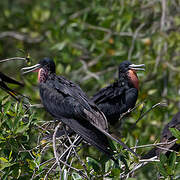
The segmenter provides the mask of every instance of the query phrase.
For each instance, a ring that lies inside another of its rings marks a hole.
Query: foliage
[[[73,81],[80,84],[84,91],[90,96],[99,89],[112,82],[116,78],[117,68],[120,62],[127,59],[136,64],[142,63],[146,64],[146,72],[138,74],[140,81],[140,91],[136,109],[132,112],[131,116],[126,119],[121,130],[122,139],[131,147],[136,145],[138,139],[138,145],[150,144],[158,141],[162,129],[165,124],[171,120],[173,116],[179,109],[180,60],[180,35],[179,30],[180,24],[179,7],[180,3],[179,0],[142,1],[134,0],[123,0],[119,1],[113,0],[107,1],[103,0],[85,1],[80,0],[74,1],[67,0],[63,1],[56,0],[48,1],[7,0],[5,1],[0,1],[0,8],[1,12],[0,21],[0,58],[3,59],[9,57],[31,55],[33,64],[39,61],[42,57],[47,56],[53,57],[57,65],[57,74],[61,74]],[[30,108],[27,112],[21,104],[16,103],[0,90],[1,100],[0,143],[0,171],[2,179],[30,179],[35,171],[40,174],[37,178],[43,178],[45,175],[44,170],[51,167],[45,165],[39,168],[39,165],[49,159],[53,158],[52,143],[48,145],[49,149],[42,154],[40,149],[34,147],[41,145],[41,141],[47,132],[41,128],[46,123],[52,121],[51,117],[42,109]],[[173,177],[175,178],[178,172],[179,163],[175,164],[175,160],[179,162],[179,157],[173,154],[168,158],[162,155],[159,162],[150,163],[136,172],[134,177],[138,179],[156,179],[155,174],[159,173],[167,178]],[[28,75],[22,78],[19,72],[20,68],[26,66],[25,62],[19,61],[15,61],[1,64],[0,71],[25,82],[25,87],[21,89],[17,88],[23,94],[31,97],[31,104],[40,103],[39,95],[37,85],[37,78],[35,74]],[[111,167],[111,161],[103,162],[104,156],[94,149],[95,148],[86,148],[80,151],[80,155],[87,165],[89,176],[93,168],[93,176],[101,177],[110,171],[109,177],[118,177],[122,170],[115,167]],[[136,120],[146,111],[159,102],[165,102],[168,107],[158,107],[152,110],[137,123],[136,128],[132,128]],[[124,154],[128,165],[131,169],[133,163],[138,163],[131,156],[120,147],[115,148]],[[144,148],[137,149],[137,153],[141,155],[150,150]],[[80,179],[79,173],[73,172],[72,179]],[[55,177],[49,174],[49,178],[58,178],[59,174],[54,171]],[[175,134],[178,138],[180,133],[174,130],[170,131]],[[63,176],[68,176],[68,170],[65,168]],[[76,162],[74,166],[78,168],[80,165]],[[42,148],[48,143],[46,142],[41,148]]]

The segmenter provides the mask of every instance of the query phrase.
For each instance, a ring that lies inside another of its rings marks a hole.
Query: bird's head
[[[38,78],[39,82],[40,82],[44,81],[47,77],[47,75],[51,73],[55,73],[55,64],[53,60],[49,58],[45,57],[46,58],[41,59],[38,64],[34,65],[34,66],[22,68],[21,70],[23,73],[24,74],[31,72],[38,72]]]
[[[137,65],[133,64],[129,61],[123,61],[119,66],[119,78],[123,75],[125,74],[128,78],[130,82],[134,85],[134,87],[138,89],[139,87],[139,83],[138,78],[136,72],[137,71],[144,71],[145,69],[144,70],[145,65],[143,64]]]

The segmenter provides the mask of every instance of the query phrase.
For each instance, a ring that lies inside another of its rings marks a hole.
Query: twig
[[[137,147],[136,149],[138,143],[138,139],[137,138],[135,146],[135,150],[134,151],[136,152]],[[133,172],[132,175],[133,178],[135,172]],[[129,178],[129,177],[128,176],[128,178]]]
[[[70,147],[69,146],[67,150],[66,148],[66,151],[59,157],[61,160],[65,158],[64,157],[67,153],[72,147],[73,146],[78,142],[81,138],[79,135],[74,141]]]
[[[142,23],[136,30],[133,36],[132,43],[128,53],[128,60],[132,59],[131,58],[134,47],[135,41],[137,37],[140,30],[144,27],[145,23]]]
[[[87,8],[80,10],[74,13],[70,16],[69,17],[70,21],[72,19],[74,19],[80,16],[85,13],[90,11],[91,9],[92,8],[88,7]]]
[[[105,54],[104,50],[100,55],[91,60],[87,65],[87,67],[90,67],[96,65],[101,58],[105,55]]]
[[[175,152],[177,154],[179,153],[175,151],[168,148],[164,148],[164,147],[157,146],[157,148],[163,150],[171,152]]]
[[[95,26],[87,23],[83,23],[85,27],[89,28],[89,29],[101,31],[108,33],[112,33],[110,34],[120,36],[127,37],[131,37],[134,35],[130,32],[117,32],[113,31],[110,29],[98,26]],[[141,38],[145,36],[145,34],[140,34],[136,37]]]
[[[0,32],[0,39],[4,38],[9,37],[22,41],[24,41],[28,43],[38,43],[40,42],[45,38],[42,36],[34,38],[31,37],[26,34],[21,33],[13,31],[7,31],[3,32]]]
[[[102,75],[108,72],[113,71],[117,69],[117,66],[114,66],[112,67],[107,68],[104,70],[96,73],[97,77],[98,76]]]
[[[14,60],[22,60],[26,61],[26,58],[20,57],[12,57],[14,58],[9,58],[0,60],[0,63]]]
[[[47,172],[44,178],[44,180],[46,180],[48,175],[56,165],[57,163],[55,161],[54,163],[51,167]]]
[[[86,179],[87,179],[87,177],[82,171],[82,170],[77,169],[71,166],[63,161],[59,158],[58,161],[69,168],[75,171],[81,175]],[[51,167],[46,174],[44,178],[44,180],[46,180],[48,175],[53,169],[54,168],[56,167],[57,162],[55,162]]]
[[[39,167],[43,166],[45,164],[55,160],[55,158],[52,158],[48,160],[43,162],[39,165]]]
[[[59,161],[59,159],[57,155],[56,148],[56,141],[55,143],[56,139],[56,134],[61,124],[61,122],[59,122],[55,129],[55,131],[53,135],[53,147],[54,155],[56,159],[56,161],[60,169],[61,172],[61,167]]]
[[[157,107],[158,106],[163,106],[163,107],[168,105],[165,103],[158,103],[154,105],[144,113],[137,119],[139,120],[135,120],[137,121],[133,124],[135,125],[147,114],[153,109]]]
[[[161,145],[168,145],[173,143],[177,141],[179,139],[174,139],[173,141],[160,143],[152,144],[141,145],[139,146],[131,147],[131,149],[143,148],[148,147],[157,146],[157,147]]]
[[[162,8],[161,22],[161,31],[163,31],[165,26],[165,22],[166,12],[166,0],[161,0]]]
[[[45,170],[42,170],[41,172],[36,175],[34,174],[35,175],[31,177],[31,180],[35,179],[37,177],[43,173],[44,173]],[[36,171],[35,172],[36,174]]]
[[[171,70],[176,72],[180,72],[180,69],[179,68],[174,66],[168,62],[165,62],[165,66],[166,64]]]
[[[75,155],[82,165],[86,173],[87,176],[87,168],[84,162],[81,160],[76,151],[70,138],[69,137],[68,135],[67,137],[70,143],[75,154]],[[77,138],[79,137],[78,135]]]
[[[127,174],[124,173],[126,172],[121,173],[120,176],[122,179],[125,178],[127,179],[127,177],[131,176],[129,175],[135,172],[137,170],[143,166],[144,166],[150,162],[156,162],[157,158],[157,156],[149,159],[146,159],[146,162],[141,162],[137,164],[135,164],[133,169]]]
[[[30,104],[31,109],[32,107],[39,108],[43,108],[45,107],[41,104],[31,104],[33,105]]]
[[[97,80],[99,80],[99,76],[94,73],[90,72],[88,69],[86,62],[81,59],[80,62],[82,63],[84,71],[87,73],[87,77],[86,75],[82,80],[83,81],[89,79],[89,77],[92,77],[96,79]]]
[[[143,159],[139,160],[140,163],[149,162],[160,162],[160,160],[158,159],[153,159],[155,160],[149,159]]]

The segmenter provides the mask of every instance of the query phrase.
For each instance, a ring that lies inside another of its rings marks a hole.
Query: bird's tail
[[[87,121],[85,121],[81,122],[81,124],[73,119],[71,119],[61,118],[60,121],[61,121],[71,128],[74,131],[78,134],[86,141],[97,148],[102,152],[106,154],[107,156],[118,164],[118,161],[114,159],[113,155],[115,154],[111,148],[109,144],[109,142],[106,136],[92,125],[92,124]],[[79,141],[78,143],[80,143]]]

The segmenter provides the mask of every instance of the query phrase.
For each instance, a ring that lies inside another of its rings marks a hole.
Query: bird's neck
[[[40,68],[38,72],[38,82],[41,83],[46,81],[48,77],[48,70],[43,68]]]
[[[137,89],[139,89],[139,82],[138,77],[135,71],[136,70],[129,70],[128,73],[128,77],[133,86]]]

